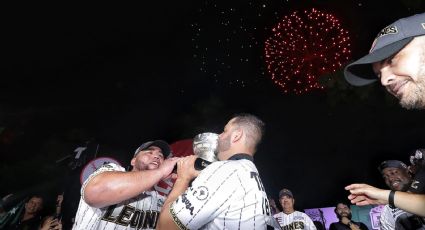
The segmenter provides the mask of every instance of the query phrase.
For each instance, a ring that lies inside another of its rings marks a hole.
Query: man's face
[[[346,217],[350,219],[352,218],[349,218],[351,213],[351,212],[350,208],[346,205],[341,203],[339,203],[336,208],[336,212],[342,217]]]
[[[218,142],[217,150],[218,148],[218,153],[217,157],[221,160],[226,160],[221,158],[223,158],[223,153],[229,150],[231,145],[231,135],[234,129],[234,124],[232,124],[233,120],[230,120],[226,125],[223,132],[220,135],[219,133]]]
[[[425,108],[425,56],[424,37],[420,37],[414,39],[395,55],[388,58],[380,62],[373,63],[373,71],[380,77],[381,83],[386,88],[388,92],[392,94],[400,100],[401,106],[408,109],[417,108]]]
[[[43,203],[43,199],[39,197],[33,197],[26,203],[25,204],[25,210],[27,214],[35,214],[42,209]]]
[[[281,205],[284,210],[291,209],[295,208],[294,207],[294,201],[293,197],[287,195],[283,195],[280,199],[280,201],[279,199]]]
[[[406,191],[409,187],[411,182],[411,178],[407,171],[402,169],[396,168],[386,168],[382,170],[382,174],[386,184],[390,189],[398,191]]]
[[[148,149],[140,151],[136,156],[132,159],[131,164],[133,167],[133,171],[138,171],[156,169],[163,163],[164,159],[164,157],[162,151],[159,147],[154,146],[150,146]]]

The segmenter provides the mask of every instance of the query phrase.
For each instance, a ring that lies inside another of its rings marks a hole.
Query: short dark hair
[[[257,145],[260,143],[264,134],[265,127],[265,123],[257,117],[251,114],[245,113],[235,115],[232,119],[234,124],[243,127],[247,137],[247,142],[246,144],[250,147],[255,150]]]
[[[27,196],[26,200],[26,203],[33,198],[37,198],[41,199],[44,204],[45,200],[46,200],[44,195],[37,193],[35,194],[29,194],[31,195]]]
[[[350,205],[347,202],[343,201],[339,201],[341,202],[337,202],[335,207],[334,211],[338,219],[341,220],[342,216],[337,212],[338,205],[341,204],[345,205],[346,206],[350,209],[349,219],[351,220],[352,215],[351,213],[351,209]]]

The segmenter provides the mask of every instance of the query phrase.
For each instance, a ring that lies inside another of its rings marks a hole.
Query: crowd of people
[[[211,164],[201,171],[194,169],[196,155],[179,158],[170,156],[170,147],[165,141],[159,140],[145,142],[135,152],[130,164],[131,171],[112,163],[105,164],[86,179],[81,189],[81,197],[72,228],[76,230],[113,229],[282,229],[314,229],[318,228],[308,215],[294,209],[295,199],[293,193],[286,187],[279,192],[279,202],[283,211],[278,210],[275,203],[269,200],[254,161],[254,156],[263,136],[264,124],[258,117],[250,114],[240,114],[231,118],[218,138],[217,155],[218,161]],[[358,86],[371,83],[379,79],[384,87],[400,100],[401,106],[408,109],[416,108],[421,109],[425,108],[425,14],[419,14],[398,20],[382,30],[374,41],[369,54],[350,64],[345,69],[345,77],[349,83]],[[410,158],[409,166],[398,160],[387,160],[381,163],[378,168],[389,190],[379,189],[366,184],[353,184],[345,187],[351,193],[347,199],[356,205],[385,204],[380,220],[381,229],[425,229],[425,191],[423,171],[424,158],[422,149],[418,149]],[[18,209],[5,211],[0,205],[0,229],[63,229],[60,217],[63,196],[58,195],[55,210],[49,215],[41,217],[44,199],[41,195],[31,195]],[[344,202],[336,203],[335,214],[339,220],[329,226],[331,230],[348,229],[368,229],[364,223],[352,220],[350,206]],[[168,177],[176,180],[170,193],[166,197],[160,194],[154,189],[154,185]]]

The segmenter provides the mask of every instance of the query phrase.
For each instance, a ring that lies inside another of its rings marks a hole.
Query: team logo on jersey
[[[130,228],[145,229],[151,229],[156,227],[159,216],[159,211],[153,210],[141,210],[134,207],[130,205],[126,205],[121,208],[115,209],[118,205],[110,205],[102,217],[102,220],[124,226],[129,226]],[[118,211],[120,213],[115,213],[114,211]]]
[[[291,223],[282,227],[283,230],[292,230],[301,229],[305,229],[305,226],[303,222],[301,221],[295,221]]]
[[[206,199],[209,195],[209,193],[208,188],[204,186],[201,186],[197,188],[193,193],[193,194],[197,199],[201,201]]]

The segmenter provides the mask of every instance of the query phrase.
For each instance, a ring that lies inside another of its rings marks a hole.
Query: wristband
[[[388,201],[389,207],[393,209],[396,208],[394,204],[394,199],[395,191],[393,190],[391,190],[389,194]]]

